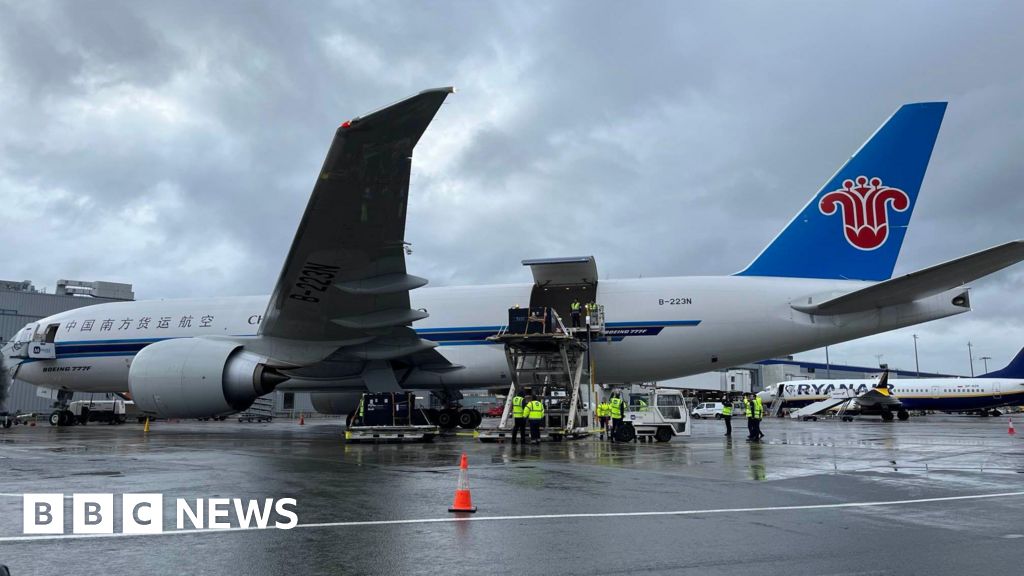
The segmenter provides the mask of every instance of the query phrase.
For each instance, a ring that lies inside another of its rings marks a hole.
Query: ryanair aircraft
[[[858,379],[804,380],[781,383],[759,394],[765,402],[774,402],[781,394],[783,408],[794,409],[821,403],[821,412],[843,403],[840,393],[847,392],[857,406],[857,413],[880,414],[884,420],[892,420],[893,414],[901,420],[909,419],[909,411],[975,412],[982,416],[999,415],[998,407],[1024,405],[1024,350],[1023,348],[1005,368],[973,378],[943,378],[885,379],[887,371],[880,380]],[[837,401],[831,406],[825,405],[833,397]]]
[[[970,308],[968,283],[1024,259],[1024,241],[1011,242],[897,278],[891,278],[946,107],[945,103],[918,103],[901,106],[823,186],[748,267],[730,276],[599,280],[592,257],[529,261],[536,282],[504,285],[425,288],[426,279],[407,273],[405,227],[413,148],[452,89],[431,89],[372,113],[344,122],[337,130],[273,292],[268,296],[147,301],[101,304],[61,313],[27,325],[3,347],[1,375],[64,391],[109,392],[129,395],[145,413],[167,417],[205,417],[241,411],[275,388],[312,391],[318,410],[339,413],[352,411],[362,391],[428,390],[449,398],[462,389],[509,385],[510,375],[503,348],[487,339],[502,329],[510,306],[550,306],[565,317],[574,298],[604,306],[607,331],[590,348],[598,382],[658,381],[801,351],[967,312]]]

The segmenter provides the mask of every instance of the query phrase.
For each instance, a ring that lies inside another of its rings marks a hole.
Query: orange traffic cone
[[[449,512],[458,513],[474,513],[478,509],[472,505],[470,490],[468,479],[468,459],[464,452],[461,457],[459,476],[458,482],[452,506],[449,508]]]
[[[1013,435],[1015,435],[1015,429],[1012,421],[1012,417],[1009,418],[1008,430],[1008,434],[1012,436]]]
[[[304,425],[304,414],[301,414],[300,412],[299,425]]]

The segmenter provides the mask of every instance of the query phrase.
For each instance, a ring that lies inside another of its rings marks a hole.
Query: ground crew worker
[[[597,414],[600,424],[601,430],[600,435],[600,439],[604,439],[606,433],[608,428],[608,423],[611,413],[611,408],[609,402],[602,402],[598,404],[597,410]]]
[[[725,423],[726,429],[725,436],[731,437],[732,427],[731,421],[732,417],[733,407],[731,402],[729,398],[725,398],[723,403],[722,416]]]
[[[754,426],[754,432],[753,436],[756,441],[761,441],[759,440],[765,436],[761,430],[761,424],[763,417],[763,402],[760,396],[756,395],[753,395],[753,401],[755,421]]]
[[[646,412],[648,409],[648,405],[646,401],[642,397],[638,399],[638,412]]]
[[[585,322],[588,327],[597,319],[594,316],[596,309],[596,303],[592,301],[587,303],[585,307],[586,317]]]
[[[747,440],[753,440],[754,434],[753,405],[750,399],[751,395],[749,393],[744,395],[743,400],[747,425],[748,431],[748,435]]]
[[[524,412],[524,404],[525,400],[522,394],[517,390],[512,400],[512,408],[514,421],[511,440],[512,444],[517,444],[517,432],[524,445],[527,442],[526,433],[526,418]]]
[[[531,439],[532,443],[536,444],[540,444],[540,427],[544,417],[544,407],[542,402],[538,400],[535,395],[531,395],[531,400],[527,404],[524,410],[524,413],[529,422]]]
[[[581,304],[577,298],[573,300],[570,307],[571,309],[571,315],[572,327],[576,328],[580,327]]]
[[[616,442],[616,435],[622,424],[624,412],[623,402],[618,392],[612,394],[612,397],[609,402],[610,408],[610,415],[612,422],[611,440]]]

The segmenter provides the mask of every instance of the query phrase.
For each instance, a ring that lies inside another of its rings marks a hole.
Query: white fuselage
[[[1021,404],[1024,400],[1024,378],[923,378],[919,379],[892,379],[888,381],[891,393],[908,410],[962,411]],[[783,384],[782,389],[785,405],[793,407],[806,405],[829,398],[836,390],[849,389],[860,395],[877,384],[877,380],[858,380],[836,379],[832,380],[811,380],[795,381]],[[778,394],[778,387],[773,387],[768,393],[769,398]]]
[[[810,349],[956,314],[968,310],[950,302],[963,288],[906,304],[839,316],[815,316],[794,310],[790,305],[824,294],[846,293],[870,285],[864,282],[768,277],[730,276],[603,280],[597,286],[596,301],[604,306],[607,335],[591,347],[598,381],[615,383],[664,380]],[[257,334],[269,296],[145,301],[100,304],[60,313],[28,326],[15,339],[45,339],[44,333],[55,325],[56,360],[7,358],[8,366],[17,365],[16,378],[41,386],[88,392],[127,392],[128,372],[134,355],[145,345],[165,339],[211,336],[251,336]],[[479,388],[509,383],[503,347],[485,340],[507,323],[508,307],[530,305],[532,283],[482,286],[426,288],[411,291],[412,308],[426,309],[431,316],[413,325],[422,338],[438,342],[436,350],[462,369],[440,372],[414,371],[402,384],[407,388]],[[325,391],[353,386],[352,382],[323,383]]]

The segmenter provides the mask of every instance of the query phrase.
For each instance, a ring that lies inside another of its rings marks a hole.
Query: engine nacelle
[[[244,410],[253,404],[256,398],[272,391],[275,386],[288,378],[265,366],[265,358],[246,351],[235,342],[197,338],[181,338],[158,342],[145,347],[135,356],[129,371],[129,389],[136,406],[144,413],[167,417],[207,417],[224,415]]]
[[[312,405],[317,412],[323,414],[349,414],[356,410],[362,394],[361,392],[328,392],[324,393],[312,393],[310,397]]]

